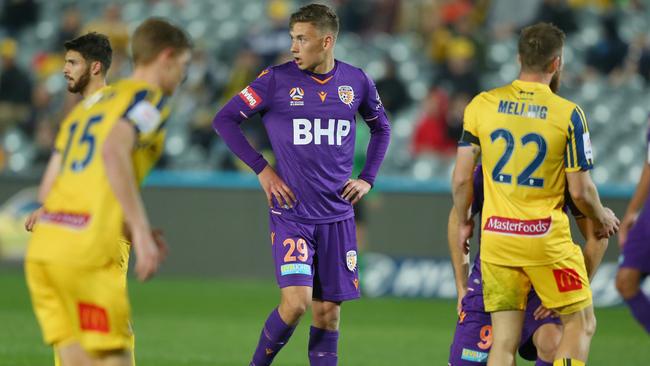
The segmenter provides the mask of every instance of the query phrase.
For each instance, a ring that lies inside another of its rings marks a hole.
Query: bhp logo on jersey
[[[576,270],[568,268],[564,268],[562,269],[554,269],[553,272],[559,292],[566,292],[578,290],[582,289],[582,283],[579,275]]]
[[[293,119],[293,141],[294,145],[307,145],[313,143],[316,145],[321,145],[325,136],[327,145],[335,145],[340,146],[344,137],[349,135],[351,126],[351,122],[347,120],[328,119],[325,125],[328,127],[322,127],[321,119],[316,118],[313,122],[308,119]]]
[[[242,90],[239,94],[240,97],[252,110],[260,104],[262,100],[256,92],[249,86],[248,86]]]
[[[491,216],[486,222],[483,230],[507,235],[524,236],[528,236],[532,237],[537,236],[543,236],[548,233],[551,226],[551,217],[541,219],[527,220],[520,220],[495,216]]]

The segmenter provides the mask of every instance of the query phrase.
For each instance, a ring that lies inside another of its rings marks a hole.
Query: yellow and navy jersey
[[[122,80],[112,86],[103,88],[82,101],[73,109],[62,123],[55,144],[55,149],[62,154],[61,169],[50,192],[43,203],[44,210],[35,229],[28,249],[27,258],[31,260],[66,263],[83,266],[101,266],[113,261],[119,261],[120,255],[119,240],[122,236],[124,214],[109,183],[102,154],[103,144],[115,124],[122,120],[132,124],[137,134],[136,144],[133,148],[132,159],[135,176],[140,185],[162,154],[165,135],[165,122],[169,114],[169,108],[160,89],[142,81]]]
[[[480,145],[485,197],[481,226],[482,232],[482,259],[487,262],[503,265],[519,266],[548,264],[564,258],[571,253],[572,243],[568,219],[563,209],[566,184],[566,173],[592,169],[593,164],[588,125],[583,111],[575,104],[553,93],[547,85],[517,80],[511,84],[483,93],[475,97],[465,110],[463,135],[460,145],[474,144]]]

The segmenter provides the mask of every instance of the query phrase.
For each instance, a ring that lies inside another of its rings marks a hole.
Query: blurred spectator
[[[452,96],[450,102],[446,120],[447,132],[447,137],[451,140],[455,142],[459,141],[463,130],[463,121],[465,108],[471,100],[471,97],[467,94],[460,92]]]
[[[27,133],[31,136],[33,136],[36,147],[36,151],[35,164],[45,164],[48,160],[52,150],[58,125],[64,116],[57,109],[57,104],[47,88],[46,83],[42,82],[34,86],[33,105],[31,109],[31,122]]]
[[[534,20],[542,0],[492,0],[490,4],[490,10],[487,22],[487,27],[495,38],[500,39],[509,38],[517,31],[522,28],[531,24]]]
[[[31,104],[32,92],[32,83],[30,75],[18,66],[15,59],[17,52],[17,43],[11,39],[6,39],[0,43],[0,58],[2,62],[2,68],[0,74],[0,132],[14,124],[23,125],[27,120]]]
[[[396,32],[401,14],[400,13],[402,6],[401,7],[402,0],[374,0],[372,15],[368,17],[369,24],[368,26],[370,33],[385,33],[392,34]]]
[[[127,75],[129,71],[128,68],[128,57],[129,33],[127,24],[122,20],[121,7],[119,4],[111,3],[104,10],[103,17],[86,24],[81,33],[96,32],[104,34],[109,38],[113,51],[113,55],[111,67],[107,76],[107,80],[111,82]]]
[[[409,105],[411,101],[407,90],[402,80],[399,79],[396,72],[396,64],[390,57],[386,57],[384,61],[385,67],[385,73],[383,77],[376,81],[376,86],[381,98],[382,103],[385,109],[393,116],[405,107]]]
[[[572,8],[569,7],[566,0],[544,0],[538,11],[536,22],[546,22],[554,24],[566,33],[567,35],[572,33],[577,30],[576,16]]]
[[[449,101],[447,95],[442,90],[434,89],[429,94],[425,100],[423,101],[421,115],[415,129],[412,140],[411,150],[414,156],[429,154],[445,154],[450,155],[454,153],[457,141],[449,137],[446,120]]]
[[[251,50],[261,58],[263,66],[271,66],[280,55],[290,49],[291,45],[291,41],[289,33],[288,23],[289,11],[289,4],[283,0],[273,0],[268,3],[267,10],[268,16],[271,22],[271,29],[261,28],[256,29],[256,33],[252,35],[250,43]]]
[[[74,5],[71,5],[64,10],[62,17],[61,25],[58,31],[55,43],[53,46],[53,51],[58,52],[62,52],[62,47],[65,42],[78,36],[82,27],[82,23],[81,14],[78,8]]]
[[[606,75],[621,67],[626,57],[628,49],[628,44],[622,40],[618,32],[618,27],[617,20],[613,14],[603,16],[601,23],[601,37],[599,41],[587,51],[586,64],[601,73]]]
[[[640,75],[645,79],[646,84],[650,84],[650,47],[646,44],[645,48],[642,51],[639,61],[638,71]]]
[[[473,96],[477,94],[480,90],[479,78],[473,67],[475,51],[475,47],[471,41],[462,37],[457,37],[449,42],[447,49],[447,61],[440,74],[435,81],[435,86],[442,88],[450,94],[461,92]]]
[[[355,33],[359,35],[365,34],[369,27],[371,18],[375,12],[370,1],[335,0],[334,4],[340,23],[340,29],[351,33]]]
[[[38,18],[38,14],[39,6],[35,0],[5,0],[2,4],[2,9],[0,12],[0,25],[13,37],[17,37],[20,31],[27,27],[35,24]]]

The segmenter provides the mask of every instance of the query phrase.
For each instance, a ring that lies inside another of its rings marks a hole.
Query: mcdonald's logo
[[[582,282],[580,277],[576,270],[568,268],[561,269],[554,269],[553,272],[559,292],[567,292],[582,289]]]
[[[110,330],[107,312],[105,308],[93,304],[83,303],[78,303],[78,309],[80,321],[80,327],[82,331],[94,331],[102,333],[109,333]]]

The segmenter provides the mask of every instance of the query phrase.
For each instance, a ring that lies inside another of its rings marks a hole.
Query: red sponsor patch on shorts
[[[262,98],[254,91],[254,89],[249,86],[246,86],[239,94],[240,98],[252,109],[256,108],[262,102]]]
[[[559,292],[566,292],[578,290],[582,289],[582,282],[580,277],[576,270],[568,268],[564,268],[562,269],[554,269],[553,272]]]
[[[84,331],[93,331],[103,333],[109,333],[110,328],[108,320],[107,311],[103,308],[93,304],[83,303],[78,303],[78,308],[80,323],[80,328]]]
[[[528,220],[521,220],[496,216],[492,216],[487,219],[483,230],[507,235],[524,236],[533,237],[546,235],[549,231],[551,226],[551,217]]]

